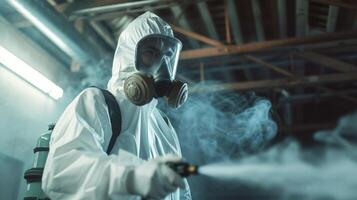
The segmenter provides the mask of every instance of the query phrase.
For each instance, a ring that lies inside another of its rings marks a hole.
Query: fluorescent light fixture
[[[12,0],[8,2],[10,3],[24,16],[31,22],[40,30],[51,40],[56,44],[62,49],[66,52],[72,52],[72,50],[63,42],[61,38],[57,35],[45,24],[35,16],[25,7],[20,3],[17,1]]]
[[[1,63],[10,70],[12,71],[42,91],[47,94],[51,97],[56,100],[62,97],[63,95],[63,90],[43,75],[30,66],[22,60],[3,47],[1,45],[0,48],[0,63]]]

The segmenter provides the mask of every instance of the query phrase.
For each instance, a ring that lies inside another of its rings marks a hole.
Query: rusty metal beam
[[[206,57],[220,56],[232,54],[248,53],[274,49],[278,48],[296,46],[308,44],[327,42],[330,42],[334,40],[343,40],[355,38],[357,37],[357,31],[352,31],[350,32],[330,33],[326,33],[318,35],[290,38],[285,39],[275,40],[260,42],[249,43],[240,45],[233,45],[218,47],[204,48],[193,50],[187,50],[182,52],[180,59],[194,59]]]
[[[232,42],[231,36],[230,25],[230,21],[228,9],[228,5],[227,0],[224,1],[224,5],[225,21],[225,26],[226,38],[226,42],[229,44],[233,43]]]
[[[185,29],[172,24],[171,25],[172,29],[177,32],[182,34],[190,38],[192,38],[198,40],[207,44],[212,45],[210,46],[220,47],[224,46],[224,44],[216,40],[212,39],[208,37]]]
[[[279,68],[278,66],[271,64],[254,56],[246,55],[243,57],[245,58],[256,63],[261,65],[272,70],[284,75],[290,77],[294,76],[294,74],[287,70]],[[356,67],[352,68],[343,68],[346,63],[344,63],[340,61],[332,59],[323,55],[317,54],[317,57],[314,57],[318,62],[321,61],[332,64],[331,65],[331,66],[338,67],[340,65],[344,66],[341,68],[346,70],[345,71],[339,70],[342,72],[356,72],[357,70],[357,68]],[[340,97],[346,100],[350,101],[354,103],[357,103],[357,99],[353,97],[345,95],[342,94]],[[333,90],[322,86],[321,89],[327,92],[333,93],[336,92],[338,92]]]
[[[319,64],[334,70],[341,72],[355,72],[357,71],[357,67],[355,65],[340,61],[329,57],[322,54],[311,52],[302,52],[300,53],[294,53],[294,55],[295,55],[308,60],[315,63]]]
[[[266,80],[252,81],[231,83],[221,84],[216,84],[198,87],[192,89],[192,92],[215,92],[231,90],[241,90],[239,91],[248,90],[267,90],[277,88],[285,88],[301,86],[307,86],[320,85],[326,83],[344,82],[353,81],[357,81],[357,71],[352,73],[340,73],[324,75],[317,75],[297,77],[279,79],[271,80]]]

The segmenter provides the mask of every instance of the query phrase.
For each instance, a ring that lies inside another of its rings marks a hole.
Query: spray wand
[[[196,165],[190,164],[186,162],[167,162],[166,165],[181,176],[183,177],[187,177],[193,175],[198,175],[198,168],[200,168]]]
[[[166,165],[181,176],[183,177],[187,177],[193,175],[198,175],[198,166],[196,165],[190,164],[186,162],[166,162]],[[142,198],[142,200],[149,200],[146,198]]]

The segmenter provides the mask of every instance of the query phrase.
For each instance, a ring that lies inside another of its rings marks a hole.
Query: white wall
[[[63,97],[59,102],[52,99],[1,65],[0,60],[0,199],[23,199],[26,184],[23,178],[23,172],[29,168],[31,168],[33,156],[33,149],[38,137],[47,130],[48,123],[56,121],[59,116],[68,102]],[[43,49],[20,31],[5,19],[0,16],[0,45],[5,48],[37,70],[48,78],[61,86],[65,85],[67,78],[71,75],[67,67],[63,66]]]
[[[10,171],[16,169],[15,173],[19,173],[19,169],[21,169],[21,174],[15,174],[16,179],[21,178],[21,184],[18,199],[22,199],[25,188],[25,181],[23,178],[23,173],[26,169],[31,168],[33,156],[33,148],[39,135],[46,131],[48,123],[56,121],[63,110],[66,102],[60,101],[55,101],[11,72],[6,68],[0,65],[0,141],[0,163],[11,161],[12,164],[4,165],[3,163],[0,167],[4,167],[8,169],[0,169],[0,171]],[[8,199],[14,199],[12,198],[5,198],[5,193],[12,193],[17,191],[15,187],[19,187],[15,181],[13,184],[4,183],[7,179],[1,176],[0,181],[0,190],[1,198]],[[10,178],[14,177],[13,175],[9,175]]]

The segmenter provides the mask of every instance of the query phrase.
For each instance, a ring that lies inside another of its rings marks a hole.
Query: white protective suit
[[[108,146],[112,132],[108,109],[101,91],[95,88],[89,88],[80,93],[66,109],[58,121],[52,134],[49,153],[42,180],[42,189],[53,199],[72,199],[77,200],[84,199],[88,200],[93,199],[99,200],[112,199],[141,199],[141,197],[128,194],[127,182],[130,181],[127,172],[140,165],[147,160],[171,153],[181,157],[181,151],[177,135],[171,124],[167,124],[156,107],[157,103],[156,99],[143,106],[137,106],[131,103],[125,96],[123,90],[124,79],[135,72],[134,61],[135,48],[138,41],[145,36],[151,34],[161,34],[173,37],[173,32],[169,25],[156,15],[147,12],[130,23],[120,36],[114,58],[112,77],[108,84],[108,90],[113,93],[120,106],[122,118],[122,129],[109,157],[105,152]],[[185,179],[185,189],[178,189],[165,199],[191,199],[189,188]],[[145,170],[141,173],[145,174]]]

